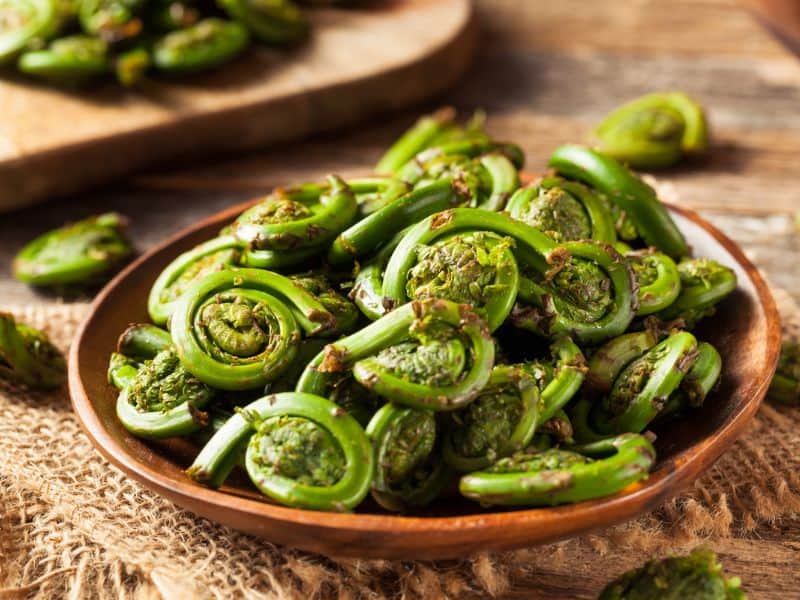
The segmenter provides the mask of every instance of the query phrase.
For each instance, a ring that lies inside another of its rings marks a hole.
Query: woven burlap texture
[[[437,563],[366,560],[335,560],[276,546],[196,517],[147,490],[108,464],[92,447],[72,414],[66,392],[35,393],[0,384],[0,597],[69,598],[329,598],[461,598],[498,596],[519,576],[532,577],[550,562],[603,554],[618,544],[644,553],[677,548],[754,529],[762,523],[800,512],[800,412],[765,405],[746,434],[690,489],[656,511],[630,523],[595,534],[539,548]],[[47,331],[58,345],[66,349],[76,325],[87,309],[85,305],[65,305],[53,308],[25,308],[14,311],[20,319]],[[787,293],[775,291],[787,333],[800,333],[800,312]]]

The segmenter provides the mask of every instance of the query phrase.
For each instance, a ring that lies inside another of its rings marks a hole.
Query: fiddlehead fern
[[[677,299],[681,291],[681,277],[675,262],[668,256],[651,248],[643,250],[635,251],[623,243],[617,243],[616,247],[622,253],[632,266],[638,286],[638,305],[637,316],[645,316],[655,313],[668,307]]]
[[[315,185],[276,190],[261,202],[245,211],[231,226],[231,233],[248,246],[245,262],[250,266],[273,268],[270,258],[291,255],[301,262],[312,256],[323,252],[328,243],[352,222],[357,213],[357,202],[355,196],[346,183],[337,177],[330,176],[327,188]]]
[[[591,239],[603,242],[612,243],[616,241],[615,225],[611,215],[597,194],[581,184],[556,177],[546,177],[515,192],[507,204],[506,211],[514,218],[540,230],[557,242]]]
[[[217,431],[203,448],[187,472],[193,479],[214,487],[221,485],[233,465],[232,459],[246,443],[245,465],[250,478],[262,493],[281,504],[315,510],[347,511],[358,505],[369,491],[375,464],[372,448],[364,431],[350,415],[327,399],[309,394],[287,392],[264,397],[249,404],[231,418]]]
[[[487,319],[491,331],[497,329],[511,312],[517,295],[519,275],[516,261],[511,250],[512,241],[489,232],[468,232],[443,238],[428,246],[417,245],[415,249],[417,262],[407,273],[405,298],[420,300],[439,298],[470,305]]]
[[[487,382],[494,363],[495,350],[485,322],[466,306],[444,300],[413,301],[400,307],[361,330],[330,345],[309,364],[298,382],[297,391],[325,395],[332,379],[351,369],[356,380],[365,387],[388,401],[416,408],[444,411],[455,410],[471,402]]]
[[[146,359],[151,358],[161,351],[168,349],[172,346],[172,339],[167,331],[159,327],[148,324],[132,324],[119,337],[116,351],[126,356],[138,359]]]
[[[635,168],[656,168],[669,166],[679,161],[683,156],[700,154],[706,151],[708,146],[708,128],[702,107],[685,94],[677,92],[648,94],[623,105],[607,116],[595,131],[597,150]]]
[[[0,64],[4,64],[13,60],[31,42],[36,39],[46,37],[56,28],[58,21],[57,0],[1,0],[0,5]]]
[[[110,71],[111,65],[107,43],[103,40],[83,35],[75,35],[54,40],[46,49],[29,51],[21,55],[17,65],[19,70],[26,74],[58,84],[78,85]]]
[[[375,168],[376,173],[387,175],[395,175],[410,161],[421,152],[442,143],[467,140],[485,141],[489,139],[483,129],[484,117],[483,113],[478,113],[463,127],[457,124],[455,111],[448,107],[440,110],[430,115],[423,116],[396,141],[392,145],[381,158]]]
[[[270,45],[283,45],[295,43],[306,37],[309,31],[308,21],[300,9],[290,0],[220,0],[219,5],[229,16],[244,25],[256,39]]]
[[[302,274],[290,275],[289,279],[298,287],[307,292],[317,299],[334,318],[336,325],[336,333],[342,335],[351,333],[355,328],[360,316],[359,310],[356,305],[336,290],[329,280],[320,273],[309,272]]]
[[[103,281],[131,256],[132,249],[125,235],[126,219],[114,212],[71,224],[44,234],[27,244],[14,259],[13,268],[15,276],[20,280],[36,286],[65,286],[92,285]]]
[[[768,396],[770,400],[787,405],[796,405],[800,403],[800,344],[790,341],[783,341],[776,373],[770,385]]]
[[[541,451],[523,451],[498,461],[487,469],[465,475],[461,478],[459,489],[464,496],[478,501],[485,505],[509,505],[545,506],[581,501],[610,495],[621,491],[629,485],[646,478],[655,460],[655,452],[651,444],[645,437],[635,434],[624,434],[617,437],[582,446],[574,446],[570,450],[552,449]]]
[[[335,267],[346,267],[352,264],[354,260],[367,256],[379,249],[401,231],[427,216],[452,207],[467,204],[470,200],[469,193],[450,180],[444,179],[414,190],[400,197],[343,231],[332,244],[327,255],[327,260]]]
[[[640,357],[658,343],[659,339],[657,332],[649,328],[640,331],[627,333],[610,340],[595,350],[589,361],[585,381],[586,387],[591,393],[606,394],[610,392],[617,377],[627,364]]]
[[[350,296],[365,316],[373,321],[378,319],[394,308],[393,303],[384,299],[382,290],[384,273],[386,266],[394,251],[408,230],[406,229],[396,235],[388,242],[370,259],[358,269]]]
[[[192,283],[211,273],[237,265],[241,257],[243,246],[242,242],[230,235],[224,235],[203,243],[180,255],[163,270],[152,287],[148,299],[148,313],[155,324],[164,325],[171,314],[178,299]]]
[[[49,340],[46,334],[22,323],[18,323],[10,313],[0,312],[0,378],[15,382],[19,382],[34,388],[48,389],[58,387],[64,382],[66,373],[66,364],[62,354]]]
[[[687,258],[678,263],[677,269],[680,276],[681,286],[680,293],[675,301],[656,315],[661,319],[667,321],[678,319],[682,319],[686,327],[692,327],[701,319],[714,313],[716,305],[736,289],[737,277],[733,270],[711,259],[701,258],[691,259]]]
[[[598,600],[646,600],[650,599],[675,600],[683,598],[697,600],[747,600],[747,596],[740,588],[741,583],[738,577],[726,579],[722,567],[714,553],[709,549],[700,547],[694,550],[687,556],[674,556],[659,560],[651,560],[641,567],[628,572],[608,584],[601,593]]]
[[[436,151],[431,151],[422,154],[404,168],[399,175],[401,179],[418,188],[443,179],[452,181],[471,198],[470,205],[489,210],[502,210],[511,194],[519,188],[519,177],[516,167],[509,158],[498,152],[490,152],[474,158],[458,154],[447,154]]]
[[[185,28],[195,24],[200,18],[200,12],[197,6],[190,0],[151,0],[146,7],[146,21],[148,25],[152,25],[157,31],[167,32]]]
[[[383,295],[389,302],[402,303],[406,296],[406,283],[416,260],[415,249],[421,245],[430,245],[447,236],[464,231],[489,231],[512,239],[518,262],[529,270],[531,276],[521,278],[518,297],[526,302],[512,313],[512,319],[516,325],[546,336],[569,334],[584,342],[598,342],[623,332],[633,319],[635,298],[632,272],[619,255],[609,246],[589,241],[573,242],[557,245],[544,234],[503,214],[477,209],[459,208],[432,215],[416,224],[403,238],[389,260],[384,274]]]
[[[564,410],[559,410],[553,417],[543,423],[537,429],[536,434],[531,442],[531,446],[543,450],[551,448],[558,445],[567,444],[574,444],[572,421]]]
[[[442,460],[439,441],[439,430],[434,413],[427,410],[410,408],[388,403],[383,406],[371,420],[367,428],[367,434],[374,448],[376,468],[372,484],[372,494],[378,503],[388,510],[401,511],[408,507],[427,505],[439,495],[451,479],[451,471]]]
[[[87,34],[97,36],[106,42],[117,42],[140,35],[143,28],[143,22],[140,15],[146,4],[145,0],[82,0],[79,4],[79,17],[82,27]]]
[[[537,384],[541,398],[541,405],[539,422],[543,423],[553,418],[575,395],[581,387],[587,372],[586,360],[580,348],[568,337],[563,336],[556,339],[550,347],[551,358],[547,360],[538,360],[518,365],[533,377]]]
[[[156,41],[153,46],[153,65],[160,71],[173,74],[191,73],[216,67],[230,61],[245,50],[249,42],[249,35],[247,29],[238,23],[211,17],[202,20],[186,28],[170,32]]]
[[[572,421],[575,426],[576,438],[580,441],[588,441],[625,432],[641,432],[666,408],[700,356],[697,340],[689,332],[676,332],[654,345],[652,332],[636,332],[621,336],[600,348],[590,362],[587,378],[594,390],[607,392],[598,400],[593,402],[586,397],[581,398],[573,410]],[[706,391],[712,387],[720,371],[714,366],[717,356],[713,348],[708,347],[702,364],[687,383],[686,389],[704,398]],[[683,403],[678,397],[673,402]],[[704,384],[698,385],[698,379]]]
[[[203,382],[221,389],[236,390],[257,388],[277,378],[294,359],[302,334],[317,335],[335,331],[337,324],[334,317],[320,301],[285,277],[266,271],[251,269],[241,269],[234,271],[221,271],[208,275],[191,285],[178,300],[170,320],[170,330],[179,356],[185,368]]]
[[[208,422],[208,415],[204,410],[215,396],[215,390],[201,382],[182,366],[167,332],[153,325],[137,324],[129,327],[119,338],[117,352],[111,356],[108,372],[109,382],[120,390],[116,405],[117,417],[126,429],[137,436],[148,439],[160,439],[191,434],[205,427]]]
[[[718,352],[712,345],[705,342],[699,342],[697,348],[697,358],[677,389],[670,396],[667,402],[656,418],[660,420],[690,408],[696,408],[702,406],[707,396],[719,381],[722,368],[722,360]]]
[[[449,428],[444,438],[443,451],[444,460],[457,471],[470,472],[488,467],[500,458],[527,447],[540,423],[541,405],[538,388],[533,377],[520,367],[501,365],[494,368],[487,384],[472,403],[460,410],[450,414]]]
[[[159,439],[190,434],[206,426],[208,422],[208,416],[203,410],[215,395],[215,391],[188,372],[182,365],[174,349],[162,351],[139,365],[134,376],[120,392],[116,405],[117,417],[126,429],[137,436],[150,439]],[[115,383],[121,382],[118,370],[113,375]]]
[[[349,179],[347,183],[357,198],[359,216],[362,218],[377,211],[411,191],[411,186],[407,183],[393,177],[385,176],[368,177]]]
[[[655,190],[614,159],[601,153],[582,146],[564,145],[555,150],[549,161],[549,165],[562,175],[582,182],[604,194],[622,210],[626,213],[647,245],[652,246],[674,258],[679,258],[689,254],[689,249],[682,234],[673,221],[664,205],[658,200]]]

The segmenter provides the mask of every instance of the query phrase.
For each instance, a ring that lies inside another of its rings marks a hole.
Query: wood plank
[[[703,57],[710,55],[721,55],[743,58],[766,57],[787,60],[786,53],[775,40],[752,19],[748,11],[738,0],[637,0],[622,2],[606,0],[561,0],[557,2],[521,2],[517,0],[478,0],[479,15],[494,44],[539,50],[544,49],[566,53],[606,52],[633,55],[661,54],[670,56]]]
[[[342,126],[391,109],[406,106],[445,88],[464,70],[475,43],[470,0],[397,0],[378,8],[359,10],[313,10],[313,34],[307,44],[284,53],[255,46],[245,57],[215,71],[173,81],[153,80],[140,90],[124,90],[111,83],[81,92],[67,92],[17,79],[0,79],[0,210],[68,192],[178,156],[194,156],[210,150],[237,150],[304,137],[336,125]]]

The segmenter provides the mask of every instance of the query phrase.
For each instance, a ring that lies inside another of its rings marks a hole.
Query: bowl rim
[[[197,513],[210,510],[233,511],[257,519],[266,519],[275,524],[312,527],[316,530],[345,530],[354,535],[372,534],[435,535],[447,536],[458,532],[481,531],[498,533],[512,525],[540,525],[542,534],[527,544],[548,542],[623,522],[657,506],[695,479],[727,450],[756,414],[766,393],[777,364],[781,337],[779,313],[769,288],[760,273],[738,245],[691,209],[666,203],[668,208],[702,228],[730,253],[749,278],[767,322],[765,333],[767,376],[757,383],[752,396],[715,431],[661,463],[646,481],[637,483],[614,495],[580,503],[553,507],[506,510],[478,510],[474,513],[449,516],[418,516],[365,513],[325,513],[282,506],[223,491],[207,488],[189,480],[178,481],[139,460],[114,438],[101,419],[81,380],[79,354],[98,310],[112,292],[132,273],[152,257],[200,230],[234,217],[259,199],[254,199],[225,208],[176,233],[139,256],[102,289],[93,301],[88,314],[78,328],[69,352],[68,369],[68,386],[73,408],[83,429],[96,449],[112,464],[150,489]],[[419,558],[442,558],[464,554],[424,549],[412,556]],[[519,543],[507,544],[497,536],[480,546],[489,549],[505,549],[523,545]],[[297,547],[325,553],[326,543],[310,539],[308,543],[292,544]],[[337,549],[336,555],[364,556],[356,550],[353,554],[345,547]],[[384,557],[399,558],[410,554],[390,551]]]

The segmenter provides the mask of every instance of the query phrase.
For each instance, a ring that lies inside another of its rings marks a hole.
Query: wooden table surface
[[[649,91],[674,88],[690,92],[709,108],[716,142],[708,160],[660,174],[686,204],[701,209],[704,215],[737,238],[773,280],[800,300],[800,237],[793,230],[793,216],[800,208],[800,61],[783,49],[733,0],[478,0],[484,37],[476,63],[459,85],[440,100],[468,112],[480,106],[489,112],[491,132],[522,144],[527,153],[529,170],[542,169],[550,150],[562,142],[579,141],[604,113],[627,99]],[[389,116],[350,133],[342,133],[245,156],[231,156],[188,165],[170,165],[162,171],[144,174],[101,190],[0,217],[0,261],[5,271],[17,249],[34,235],[64,222],[103,210],[116,209],[132,217],[132,235],[141,251],[204,215],[267,190],[273,184],[319,178],[330,171],[345,175],[367,172],[386,145],[414,118],[416,112]],[[741,576],[752,598],[797,598],[800,573],[800,518],[714,543],[730,571]],[[605,575],[590,565],[567,565],[536,574],[535,579],[516,581],[509,598],[549,597],[554,598],[590,598]],[[37,295],[5,274],[0,275],[0,302],[4,305],[58,301]],[[781,234],[765,238],[760,232],[764,224],[773,224]]]

